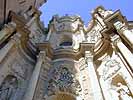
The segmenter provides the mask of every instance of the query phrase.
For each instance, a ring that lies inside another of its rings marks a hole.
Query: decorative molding
[[[60,17],[57,15],[58,16],[53,16],[53,20],[52,18],[50,25],[54,25],[54,29],[58,32],[69,32],[76,33],[79,29],[79,27],[83,27],[83,23],[80,17],[78,16],[71,16],[65,15],[67,16]]]
[[[119,36],[120,35],[115,35],[111,37],[111,39],[115,46],[116,45],[118,44],[116,43],[122,42]]]

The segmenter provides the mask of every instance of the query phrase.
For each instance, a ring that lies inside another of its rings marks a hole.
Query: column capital
[[[111,37],[111,41],[112,41],[114,45],[117,45],[117,43],[122,42],[119,36],[120,35],[115,35]]]
[[[128,28],[125,23],[120,22],[122,21],[118,21],[114,23],[114,27],[115,27],[117,31],[121,31],[122,32],[128,29]]]
[[[20,42],[20,40],[21,34],[17,33],[15,34],[11,37],[11,41],[12,40],[15,42]]]
[[[115,27],[118,33],[121,37],[129,46],[129,48],[133,49],[133,32],[130,30],[129,30],[127,25],[126,24],[121,22],[122,21],[118,21],[114,23],[114,27]]]
[[[44,60],[46,56],[46,52],[44,51],[40,51],[37,57],[39,59],[40,59]]]
[[[92,62],[93,60],[93,53],[90,51],[85,51],[85,57],[87,62]]]
[[[10,23],[4,25],[4,30],[5,30],[10,33],[14,32],[16,28],[16,24],[14,22],[10,22]]]

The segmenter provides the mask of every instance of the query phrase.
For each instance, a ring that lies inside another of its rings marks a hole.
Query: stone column
[[[35,66],[34,70],[29,83],[29,86],[25,95],[24,100],[33,100],[34,95],[38,80],[40,73],[41,68],[43,63],[44,63],[45,59],[46,56],[45,51],[40,51],[37,61],[37,62]]]
[[[114,26],[119,34],[129,45],[129,47],[130,45],[133,50],[133,32],[129,30],[127,26],[123,23],[119,21],[118,21],[114,23]]]
[[[130,51],[122,42],[119,36],[118,35],[114,35],[111,40],[112,40],[112,41],[114,45],[120,52],[130,67],[133,69],[133,55]]]
[[[21,35],[17,33],[16,34],[12,36],[10,41],[2,48],[0,50],[0,64],[2,61],[10,50],[15,46],[15,44],[19,42]]]
[[[96,99],[100,100],[104,100],[103,99],[100,87],[97,76],[95,70],[93,63],[93,54],[89,51],[85,51],[85,57],[87,62],[88,72],[90,80],[92,91],[92,92],[94,99],[92,100],[98,100]]]

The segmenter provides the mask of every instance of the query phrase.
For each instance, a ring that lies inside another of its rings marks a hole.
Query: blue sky
[[[58,14],[60,16],[67,14],[73,15],[77,14],[81,16],[83,21],[84,21],[85,24],[87,24],[91,18],[91,14],[90,14],[93,9],[100,5],[104,6],[107,9],[112,9],[114,11],[118,10],[119,9],[120,9],[123,15],[129,20],[133,20],[133,0],[47,0],[47,4],[46,2],[42,7],[40,7],[41,12],[42,11],[41,19],[44,23],[46,27],[47,25],[51,19],[53,15]]]

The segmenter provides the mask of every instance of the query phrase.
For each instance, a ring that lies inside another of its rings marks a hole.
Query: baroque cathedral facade
[[[9,2],[12,0],[0,0],[2,4],[0,10],[0,100],[133,100],[133,21],[127,21],[126,17],[121,14],[120,10],[114,11],[108,10],[101,6],[94,9],[92,13],[92,18],[87,27],[84,24],[80,16],[75,15],[71,16],[67,15],[61,17],[57,15],[53,16],[49,23],[48,28],[45,28],[40,19],[41,12],[37,8],[47,1],[41,0],[14,0],[14,3]]]

